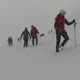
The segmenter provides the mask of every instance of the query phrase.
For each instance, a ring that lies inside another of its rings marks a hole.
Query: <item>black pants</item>
[[[56,50],[59,50],[59,46],[62,45],[60,46],[64,46],[69,39],[67,32],[65,30],[62,32],[56,32]],[[61,38],[61,35],[64,39],[63,42],[60,44]]]
[[[28,39],[24,39],[24,44],[23,45],[24,47],[28,47]]]
[[[34,43],[36,39],[36,46],[38,43],[38,36],[34,36],[36,37],[32,37],[32,44],[34,47]]]

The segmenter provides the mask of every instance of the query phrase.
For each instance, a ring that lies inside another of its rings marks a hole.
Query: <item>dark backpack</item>
[[[58,21],[55,21],[54,24],[54,29],[59,28],[59,24],[60,25]]]

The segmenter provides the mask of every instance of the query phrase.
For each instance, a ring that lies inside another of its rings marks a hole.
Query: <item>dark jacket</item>
[[[29,38],[30,36],[30,34],[28,30],[24,30],[21,35],[21,40],[23,36],[23,38],[24,40]]]

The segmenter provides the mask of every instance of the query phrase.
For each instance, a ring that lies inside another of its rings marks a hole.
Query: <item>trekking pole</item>
[[[75,43],[75,41],[73,41],[70,37],[69,40],[73,43]]]
[[[50,41],[49,46],[50,46],[53,40],[55,33],[54,33],[51,40]]]
[[[76,21],[74,24],[74,34],[75,42],[75,46],[77,46],[76,39],[76,29],[75,31],[76,25]]]

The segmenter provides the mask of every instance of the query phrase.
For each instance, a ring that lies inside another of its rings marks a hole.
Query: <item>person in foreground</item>
[[[59,14],[56,16],[54,26],[56,34],[56,52],[60,52],[59,48],[63,48],[66,43],[68,42],[69,38],[69,37],[65,29],[65,23],[66,25],[70,25],[74,23],[75,23],[75,19],[74,18],[71,22],[67,22],[69,21],[65,18],[65,14],[66,14],[65,10],[61,9],[63,10],[60,10]],[[60,43],[61,39],[61,35],[64,39],[60,45]]]

